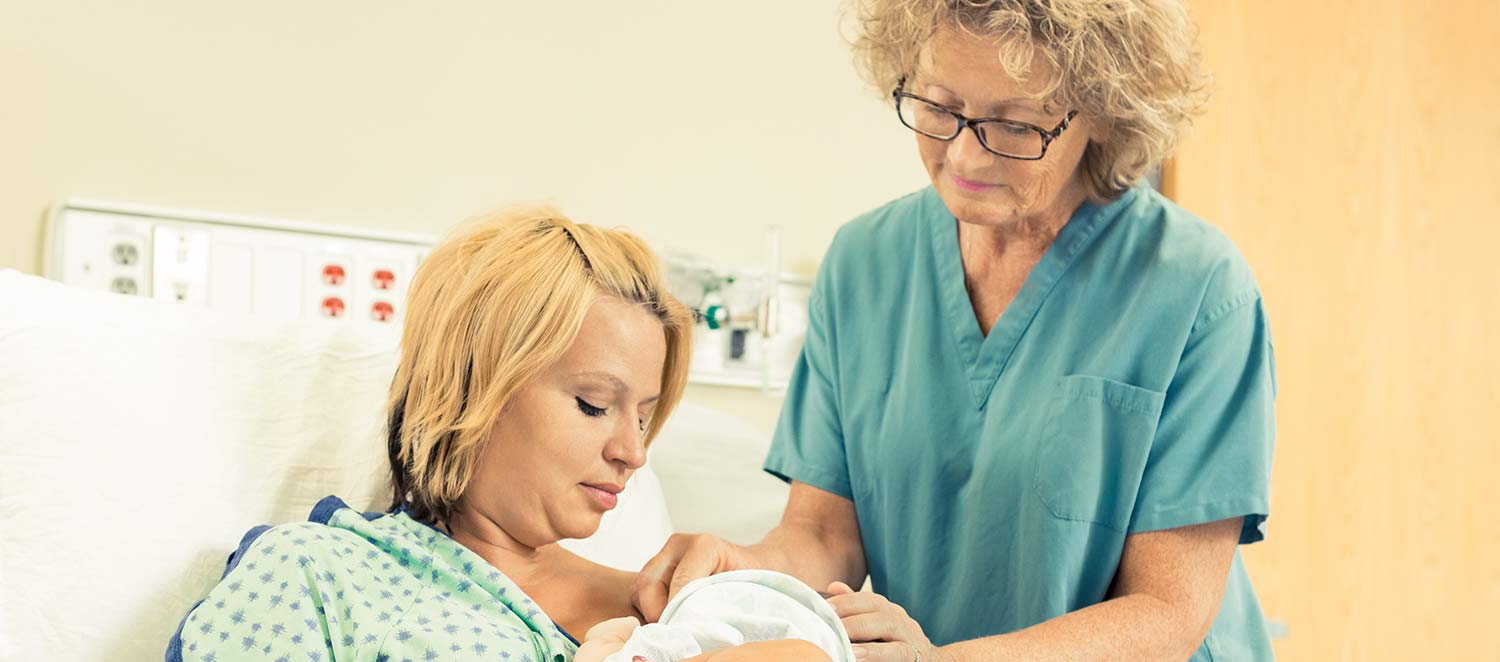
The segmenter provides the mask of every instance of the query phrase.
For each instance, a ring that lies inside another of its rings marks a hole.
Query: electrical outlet
[[[332,319],[342,318],[346,315],[347,305],[343,298],[336,296],[327,296],[320,303],[320,311],[324,317]]]
[[[55,220],[48,229],[51,234],[45,264],[47,277],[68,283],[102,291],[150,296],[150,275],[149,270],[150,222],[136,217],[111,217],[87,213],[80,213]]]
[[[126,234],[112,237],[113,244],[110,249],[110,263],[106,268],[107,273],[112,274],[109,289],[113,292],[132,296],[150,294],[145,289],[147,278],[145,259],[147,250],[141,237]]]
[[[390,322],[394,320],[395,316],[395,309],[394,305],[386,301],[376,301],[371,305],[370,315],[371,319],[378,322]]]
[[[298,223],[69,200],[49,217],[47,249],[43,265],[48,276],[73,286],[199,305],[273,320],[334,319],[400,326],[408,285],[421,256],[430,249],[430,241],[420,238]]]
[[[311,316],[329,319],[346,319],[356,312],[354,294],[358,280],[353,260],[336,247],[331,247],[332,251],[319,253],[309,262],[310,270],[307,277],[309,295],[306,303],[312,306]]]
[[[205,230],[195,230],[157,224],[153,229],[152,289],[154,298],[194,305],[206,305],[208,301],[209,248],[209,233]]]
[[[122,276],[112,279],[110,286],[110,291],[121,294],[130,295],[136,295],[139,289],[137,281],[133,278],[126,276]]]
[[[405,281],[408,275],[408,270],[402,259],[380,252],[374,251],[357,256],[354,262],[355,270],[353,276],[354,296],[352,306],[364,320],[386,323],[399,323],[398,304],[404,300]]]
[[[386,291],[394,289],[396,281],[396,269],[389,267],[384,267],[373,270],[371,277],[371,281],[370,286],[377,290]]]
[[[122,241],[114,244],[111,250],[111,257],[114,263],[123,266],[130,267],[136,265],[140,259],[140,249],[135,243],[127,241]]]

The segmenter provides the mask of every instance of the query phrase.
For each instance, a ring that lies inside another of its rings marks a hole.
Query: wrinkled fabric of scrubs
[[[1105,600],[1128,535],[1242,517],[1241,545],[1260,541],[1269,508],[1275,389],[1273,350],[1260,291],[1244,259],[1224,234],[1142,185],[1108,205],[1084,204],[1064,227],[987,336],[981,333],[965,284],[955,219],[931,187],[898,199],[841,227],[821,267],[809,302],[809,327],[765,469],[783,479],[799,481],[853,500],[874,590],[903,606],[937,645],[1019,630]],[[1217,618],[1193,660],[1273,658],[1259,603],[1237,550]]]
[[[347,660],[378,662],[501,659],[511,662],[565,662],[573,658],[577,647],[519,587],[477,555],[439,531],[400,512],[393,514],[360,514],[332,496],[316,505],[308,522],[253,529],[230,558],[223,580],[187,616],[169,646],[166,661],[230,662],[236,660],[316,662]]]

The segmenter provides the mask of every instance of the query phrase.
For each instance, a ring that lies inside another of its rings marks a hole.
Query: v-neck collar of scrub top
[[[1101,233],[1137,196],[1133,187],[1119,199],[1104,205],[1087,201],[1073,214],[1027,277],[1013,301],[1009,304],[986,336],[982,332],[967,290],[958,241],[958,222],[930,186],[925,193],[932,244],[944,317],[961,360],[968,369],[968,380],[976,408],[983,409],[994,386],[1042,305],[1067,270]]]

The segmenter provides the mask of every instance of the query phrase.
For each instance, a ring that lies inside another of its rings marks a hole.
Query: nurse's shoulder
[[[890,282],[905,279],[914,261],[913,253],[923,248],[930,239],[927,216],[931,214],[934,202],[941,204],[930,187],[925,187],[863,213],[841,226],[835,235],[819,267],[818,277],[824,290],[835,286],[840,292],[860,287],[882,289]]]
[[[1259,298],[1260,290],[1249,264],[1239,249],[1224,231],[1151,189],[1142,187],[1124,222],[1114,226],[1128,233],[1127,242],[1133,247],[1129,252],[1149,266],[1142,275],[1153,285],[1163,288],[1186,289],[1185,295],[1198,304],[1198,324],[1223,311]]]

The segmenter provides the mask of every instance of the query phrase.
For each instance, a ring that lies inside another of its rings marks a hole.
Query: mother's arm
[[[863,662],[912,662],[914,647],[922,651],[925,662],[964,662],[984,660],[1186,660],[1198,649],[1217,615],[1242,526],[1242,517],[1128,536],[1110,598],[1105,601],[1016,632],[951,644],[935,649],[904,611],[875,594],[850,593],[831,599],[854,640],[896,642],[863,644],[869,652]]]

